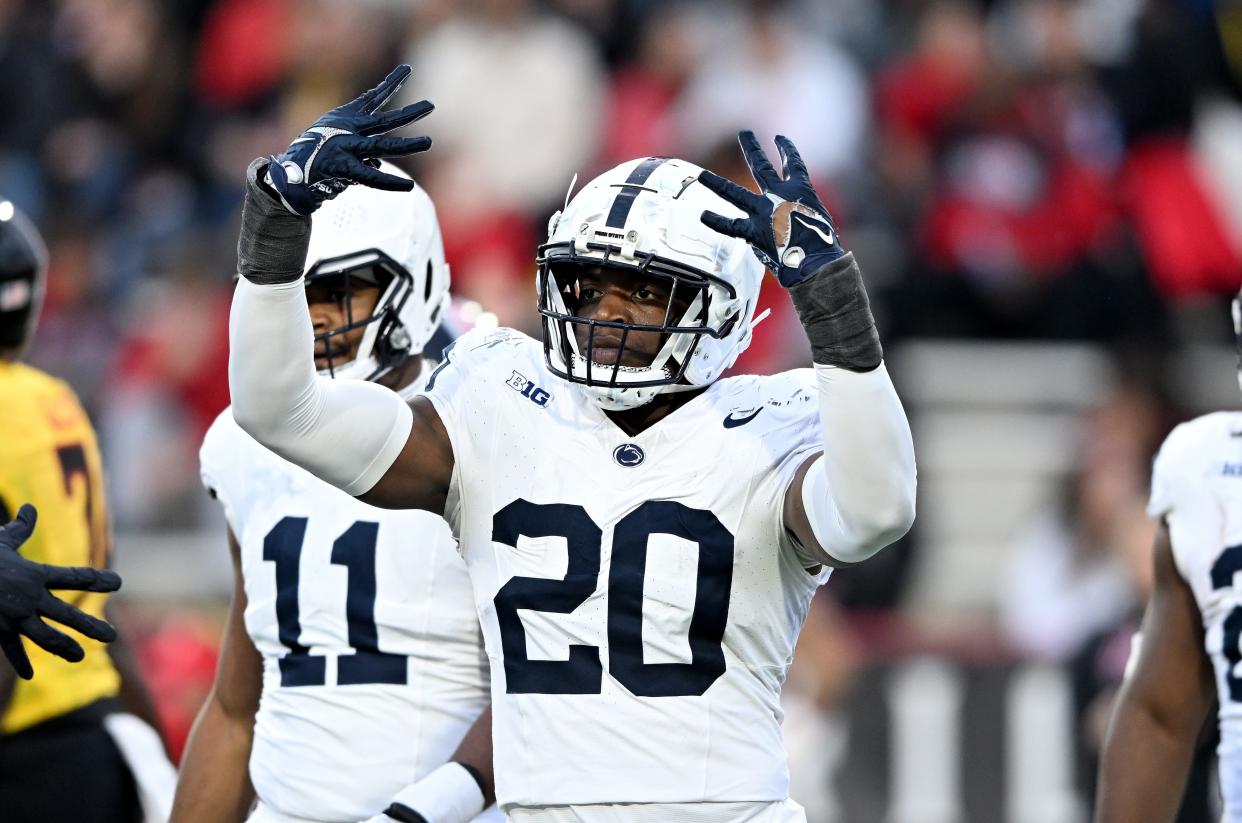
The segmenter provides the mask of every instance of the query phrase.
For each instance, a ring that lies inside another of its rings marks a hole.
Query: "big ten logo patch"
[[[545,407],[552,397],[549,392],[539,387],[519,372],[513,371],[510,378],[506,381],[507,385],[540,407]]]

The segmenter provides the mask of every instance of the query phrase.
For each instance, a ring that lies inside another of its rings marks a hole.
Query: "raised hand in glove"
[[[434,107],[429,101],[422,101],[388,112],[380,111],[411,74],[411,66],[403,64],[396,68],[378,85],[349,102],[326,113],[289,145],[288,149],[269,164],[264,182],[276,192],[285,208],[296,215],[309,216],[326,200],[336,196],[351,184],[360,183],[379,189],[395,191],[411,191],[412,181],[379,171],[377,158],[409,155],[427,150],[432,140],[427,136],[411,137],[383,136],[388,132],[418,120],[430,113]]]
[[[732,219],[710,211],[702,212],[701,221],[716,232],[746,240],[758,257],[786,287],[809,340],[814,362],[862,373],[880,366],[883,355],[860,270],[853,256],[844,250],[826,209],[810,183],[808,172],[793,143],[781,135],[775,138],[782,160],[782,173],[777,175],[752,131],[743,131],[738,135],[745,159],[763,194],[758,195],[709,171],[702,171],[699,178],[703,185],[747,213],[746,217]]]
[[[757,194],[712,172],[704,170],[699,179],[706,187],[747,213],[746,217],[732,219],[710,211],[704,212],[701,218],[704,224],[718,232],[746,240],[756,255],[786,288],[797,284],[821,267],[845,254],[828,213],[811,184],[806,166],[792,142],[782,135],[775,138],[782,162],[782,173],[777,174],[752,131],[740,131],[739,139],[746,161],[763,194]]]
[[[114,571],[85,567],[61,567],[42,564],[23,558],[17,551],[33,531],[36,520],[36,509],[27,503],[21,507],[15,520],[0,528],[0,647],[20,677],[30,680],[33,670],[20,637],[25,635],[45,650],[71,662],[83,660],[84,652],[79,643],[62,632],[46,624],[42,618],[54,620],[100,642],[110,642],[116,639],[116,631],[108,623],[85,613],[55,597],[48,589],[70,589],[95,592],[110,592],[118,590],[122,580]]]

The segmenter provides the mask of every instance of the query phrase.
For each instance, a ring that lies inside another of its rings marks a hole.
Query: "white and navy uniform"
[[[242,432],[227,408],[210,428],[200,452],[203,482],[223,505],[228,524],[239,542],[246,595],[245,627],[264,661],[262,696],[256,718],[249,770],[260,803],[253,819],[269,821],[356,821],[381,813],[400,790],[446,762],[488,702],[488,668],[466,569],[445,520],[429,512],[387,510],[370,507],[275,455]],[[486,819],[504,819],[493,807]]]
[[[1242,412],[1224,412],[1206,415],[1176,427],[1163,444],[1154,465],[1149,515],[1166,519],[1177,569],[1191,588],[1202,615],[1206,652],[1213,664],[1219,700],[1219,774],[1227,823],[1242,823],[1242,631]]]
[[[547,370],[541,343],[510,329],[470,332],[457,341],[426,390],[449,434],[456,462],[445,512],[468,565],[491,663],[497,795],[512,821],[613,820],[791,821],[804,819],[800,807],[788,800],[788,776],[781,736],[780,691],[812,596],[830,572],[808,560],[782,524],[783,498],[800,464],[822,449],[815,378],[810,368],[768,377],[746,376],[720,380],[649,429],[632,436],[622,431],[580,390]]]

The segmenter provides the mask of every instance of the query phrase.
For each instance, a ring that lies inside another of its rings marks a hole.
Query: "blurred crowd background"
[[[197,445],[227,401],[227,328],[243,170],[254,156],[277,153],[311,121],[408,60],[416,71],[403,96],[433,99],[438,110],[419,125],[436,146],[408,168],[437,202],[455,294],[536,335],[533,251],[570,186],[635,155],[677,155],[749,184],[734,135],[740,127],[794,139],[866,276],[889,360],[913,421],[920,464],[920,520],[910,537],[863,567],[836,573],[814,610],[787,693],[796,795],[820,822],[1084,821],[1105,720],[1150,583],[1151,522],[1143,512],[1151,457],[1171,425],[1207,410],[1238,407],[1228,301],[1242,283],[1242,3],[1207,0],[309,0],[0,0],[0,190],[35,219],[51,248],[50,294],[29,360],[74,385],[100,429],[126,610],[176,746],[209,686],[229,575],[222,520],[198,483]],[[767,372],[808,364],[808,350],[786,297],[773,280],[761,303],[773,310],[737,370]],[[1209,820],[1210,740],[1184,818]]]

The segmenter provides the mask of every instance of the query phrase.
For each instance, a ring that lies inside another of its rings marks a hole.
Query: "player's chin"
[[[612,367],[616,366],[619,360],[621,367],[632,368],[644,368],[650,365],[653,355],[649,353],[636,352],[628,348],[624,350],[613,347],[597,347],[591,349],[591,360],[596,366]]]
[[[314,359],[316,371],[325,371],[329,369],[339,369],[343,367],[351,361],[352,357],[348,355],[342,355],[334,356],[330,358],[325,355],[316,353]]]

